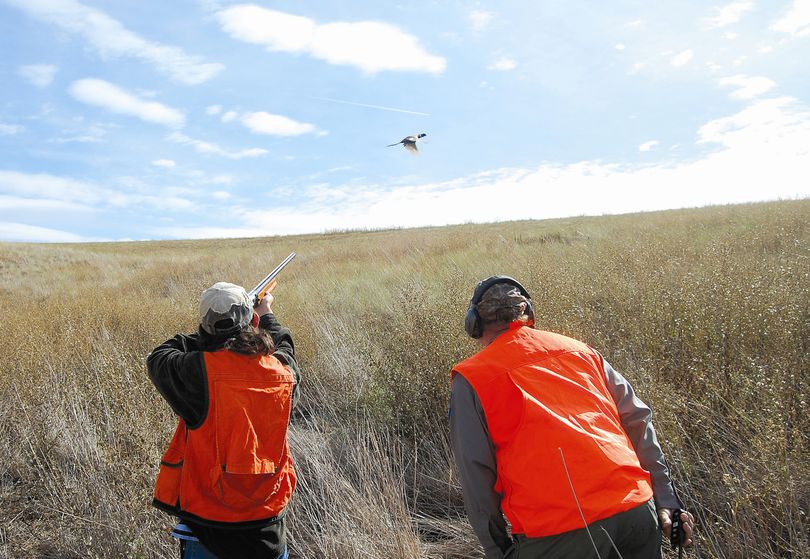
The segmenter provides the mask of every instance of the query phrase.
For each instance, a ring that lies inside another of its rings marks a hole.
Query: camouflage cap
[[[528,301],[527,299],[516,286],[506,283],[498,283],[489,288],[483,295],[480,301],[476,306],[476,310],[483,321],[490,322],[497,320],[497,311],[501,309],[516,307],[520,305],[520,303]]]
[[[203,292],[200,298],[199,307],[200,324],[203,329],[210,334],[214,335],[233,334],[246,328],[250,323],[253,312],[252,305],[244,288],[227,282],[218,282]]]

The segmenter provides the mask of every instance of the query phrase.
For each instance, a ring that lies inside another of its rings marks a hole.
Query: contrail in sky
[[[362,103],[354,102],[323,97],[309,97],[313,99],[327,101],[335,103],[358,106],[389,111],[425,116],[431,116],[431,114],[422,112],[408,110]]]

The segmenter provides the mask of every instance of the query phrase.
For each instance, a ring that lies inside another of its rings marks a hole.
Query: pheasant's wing
[[[403,144],[406,149],[415,154],[418,153],[418,149],[415,142],[407,142]]]

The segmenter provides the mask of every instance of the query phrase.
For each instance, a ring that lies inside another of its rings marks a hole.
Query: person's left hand
[[[690,546],[693,542],[692,538],[694,526],[694,518],[692,514],[686,511],[682,511],[681,516],[682,524],[685,537],[683,544],[685,546]],[[672,510],[667,508],[660,508],[657,510],[663,533],[667,540],[669,540],[672,529]]]
[[[265,296],[254,309],[259,317],[263,316],[272,312],[271,306],[274,300],[273,294],[268,293]]]

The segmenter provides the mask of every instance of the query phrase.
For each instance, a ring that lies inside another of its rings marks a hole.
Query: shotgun
[[[292,260],[296,256],[296,252],[292,252],[257,285],[247,294],[253,302],[254,307],[258,305],[266,295],[276,287],[277,283],[274,279]]]

